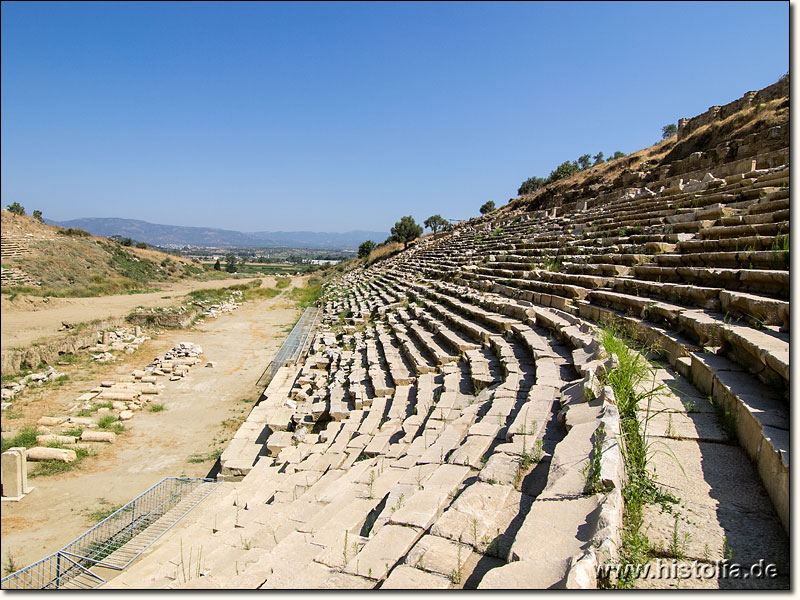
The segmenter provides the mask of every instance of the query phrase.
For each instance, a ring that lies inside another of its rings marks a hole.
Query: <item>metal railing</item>
[[[315,307],[307,307],[273,359],[255,385],[266,388],[279,369],[283,366],[296,363],[307,349],[312,334],[319,318],[320,309]]]
[[[105,582],[100,576],[91,572],[90,568],[95,566],[121,570],[129,564],[213,489],[198,497],[195,502],[151,534],[144,544],[137,544],[135,550],[126,552],[120,550],[174,508],[202,485],[206,483],[217,483],[213,480],[198,478],[166,478],[115,512],[59,551],[29,566],[4,577],[0,582],[2,589],[38,589],[95,588]]]

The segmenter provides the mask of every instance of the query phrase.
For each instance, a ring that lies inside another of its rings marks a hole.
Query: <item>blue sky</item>
[[[662,126],[773,83],[789,70],[789,6],[788,2],[623,3],[67,3],[3,2],[0,44],[2,111],[2,206],[16,201],[55,220],[85,217],[135,218],[161,223],[246,230],[387,231],[400,216],[468,218],[487,200],[505,203],[528,176],[546,176],[557,164],[585,153],[632,152],[658,141]]]

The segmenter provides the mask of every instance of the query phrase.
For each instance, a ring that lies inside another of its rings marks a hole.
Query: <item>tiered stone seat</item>
[[[648,538],[662,552],[686,530],[685,557],[707,563],[733,550],[735,560],[750,565],[761,555],[783,565],[788,557],[789,473],[788,136],[770,129],[665,163],[624,171],[617,179],[540,197],[538,209],[517,205],[458,225],[450,232],[425,237],[400,254],[350,271],[327,286],[321,326],[305,362],[265,393],[246,436],[267,435],[238,484],[226,483],[196,513],[203,520],[181,525],[140,562],[112,582],[115,586],[309,588],[489,588],[594,587],[599,560],[615,560],[622,525],[624,476],[616,398],[602,378],[615,364],[600,344],[601,327],[615,326],[649,347],[655,366],[649,386],[666,385],[642,411],[648,444],[665,446],[680,462],[681,470],[660,455],[649,462],[655,478],[682,501],[671,514],[647,505]],[[587,472],[598,462],[600,491],[588,488]],[[204,558],[187,566],[186,545]],[[777,586],[788,582],[784,565]]]

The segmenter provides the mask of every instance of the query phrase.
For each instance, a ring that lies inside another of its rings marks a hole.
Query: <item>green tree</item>
[[[481,215],[484,215],[494,211],[496,208],[494,201],[489,200],[481,206],[479,210],[480,210]]]
[[[580,167],[576,161],[566,161],[557,166],[555,170],[551,171],[549,178],[550,181],[555,181],[569,177],[580,171]]]
[[[219,259],[217,259],[214,265],[214,270],[221,271],[221,264]]]
[[[615,151],[611,158],[612,159],[617,159],[626,156],[626,154],[620,151]]]
[[[668,124],[662,127],[662,140],[665,140],[671,137],[677,133],[677,125],[673,123]]]
[[[239,270],[236,265],[237,259],[234,254],[230,254],[226,256],[226,266],[225,270],[229,273],[235,273]]]
[[[594,161],[594,165],[596,165],[604,163],[605,161],[603,152],[599,152],[598,154],[593,157]]]
[[[433,234],[435,235],[439,229],[444,230],[449,223],[448,221],[444,219],[441,215],[437,214],[430,217],[424,221],[424,226],[431,229]]]
[[[140,249],[145,249],[148,247],[147,243],[139,241],[140,242],[136,242],[136,247]]]
[[[580,156],[577,161],[580,168],[582,170],[586,169],[592,166],[592,158],[590,154],[585,154]]]
[[[539,177],[534,176],[529,178],[522,183],[517,192],[519,196],[533,193],[542,187],[547,183],[546,179]]]
[[[32,217],[43,223],[43,216],[41,211],[39,210],[34,210],[32,214]]]
[[[17,201],[7,206],[7,210],[12,213],[18,215],[24,216],[26,214],[24,207],[19,204]]]
[[[404,248],[408,246],[408,243],[417,238],[423,233],[423,227],[418,225],[415,221],[412,216],[403,216],[391,229],[392,238],[393,240],[404,244]]]
[[[358,249],[358,258],[365,258],[369,256],[371,252],[375,249],[376,245],[374,241],[370,240],[367,240],[360,245]]]

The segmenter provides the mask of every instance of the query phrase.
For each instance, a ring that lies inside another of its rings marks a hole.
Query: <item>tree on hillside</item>
[[[408,246],[408,243],[417,238],[423,233],[423,227],[418,225],[415,221],[412,216],[404,216],[401,220],[397,222],[391,229],[392,238],[393,240],[404,244],[404,248]]]
[[[494,201],[489,200],[480,207],[480,211],[481,215],[484,215],[494,211],[496,208]]]
[[[7,210],[12,213],[18,215],[24,216],[26,214],[24,207],[19,204],[17,201],[7,206]]]
[[[626,156],[626,154],[620,151],[615,151],[611,158],[612,159],[617,159]]]
[[[580,156],[577,161],[579,166],[582,171],[592,166],[592,158],[590,154],[585,154]]]
[[[671,137],[677,133],[677,125],[673,123],[668,124],[662,127],[662,140],[665,140]]]
[[[372,240],[367,240],[360,245],[358,249],[358,258],[365,258],[369,256],[371,252],[375,249],[376,245]]]
[[[433,234],[435,235],[439,229],[444,230],[447,226],[450,223],[438,214],[430,217],[424,221],[424,226],[431,229]]]
[[[603,152],[599,152],[598,154],[593,157],[594,161],[594,165],[596,165],[604,163],[605,161]]]
[[[214,270],[221,271],[221,264],[219,259],[217,259],[214,265]]]
[[[556,167],[557,168],[551,172],[549,177],[550,181],[555,181],[569,177],[580,171],[577,161],[566,161]]]
[[[34,210],[32,214],[32,217],[36,219],[40,222],[43,223],[43,216],[41,211],[39,210]]]
[[[547,184],[547,180],[543,178],[534,176],[535,177],[531,177],[524,181],[518,189],[518,195],[523,195],[530,194],[536,191],[542,187]]]

